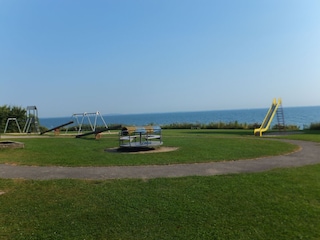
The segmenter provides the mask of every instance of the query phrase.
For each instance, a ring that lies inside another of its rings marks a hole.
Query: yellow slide
[[[280,98],[277,103],[276,99],[273,99],[272,105],[271,106],[260,127],[261,128],[258,128],[254,129],[254,135],[257,136],[257,135],[262,136],[262,133],[268,130],[273,119],[277,111],[279,106],[280,106],[282,102]]]

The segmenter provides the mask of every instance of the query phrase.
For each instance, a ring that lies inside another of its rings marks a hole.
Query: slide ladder
[[[282,105],[280,105],[277,111],[277,116],[278,126],[278,130],[280,131],[284,130],[285,132],[285,123],[283,110]]]
[[[284,119],[282,107],[282,100],[280,99],[279,98],[278,103],[276,99],[273,99],[273,100],[272,104],[267,113],[260,127],[261,128],[254,129],[254,135],[257,136],[262,136],[262,133],[268,130],[273,119],[276,113],[277,113],[278,123],[280,127],[280,123],[284,125]]]

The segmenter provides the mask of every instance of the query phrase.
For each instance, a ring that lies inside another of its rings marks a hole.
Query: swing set
[[[94,113],[86,113],[88,112],[81,113],[77,113],[72,115],[72,119],[74,119],[74,121],[78,126],[78,136],[81,135],[82,135],[82,129],[84,124],[88,124],[90,126],[92,134],[97,132],[97,128],[96,130],[98,119],[100,119],[101,120],[105,128],[104,132],[105,131],[108,130],[108,127],[100,112],[98,111]],[[88,133],[87,134],[88,136]]]

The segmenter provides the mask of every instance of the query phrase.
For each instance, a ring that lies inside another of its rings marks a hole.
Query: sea
[[[222,122],[226,123],[233,122],[252,124],[257,123],[261,124],[269,109],[265,108],[266,109],[252,109],[230,110],[195,111],[193,112],[179,112],[157,113],[131,114],[104,114],[100,116],[97,116],[96,121],[97,126],[103,126],[104,122],[108,125],[142,126],[149,125],[168,125],[174,123],[183,123],[206,124],[214,122]],[[301,130],[309,127],[311,123],[320,123],[320,106],[310,106],[308,107],[283,107],[285,124],[298,126]],[[96,116],[92,116],[83,118],[78,116],[74,116],[54,118],[39,118],[40,125],[49,129],[73,120],[75,123],[83,121],[83,124],[89,124],[89,120],[94,123]],[[277,124],[277,120],[275,116],[271,125],[271,126]]]

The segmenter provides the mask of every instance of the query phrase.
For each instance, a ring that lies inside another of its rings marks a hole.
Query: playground
[[[82,134],[84,129],[83,128],[86,124],[90,127],[92,132],[98,131],[101,127],[107,129],[109,128],[103,116],[99,111],[93,112],[73,113],[70,119],[70,121],[58,124],[57,126],[52,126],[47,129],[40,131],[39,115],[37,106],[27,106],[24,111],[22,107],[12,107],[4,105],[3,108],[3,113],[1,117],[2,124],[4,124],[3,122],[6,118],[6,120],[3,133],[6,134],[9,126],[11,126],[11,130],[10,133],[12,133],[12,127],[16,127],[15,131],[18,133],[24,133],[28,134],[33,133],[37,133],[41,135],[51,132],[55,132],[55,135],[59,135],[62,128],[68,128],[70,124],[77,129],[78,135]],[[273,120],[275,115],[277,116],[278,127],[279,131],[286,129],[284,114],[282,107],[282,100],[274,98],[270,107],[262,123],[259,128],[254,129],[254,134],[262,136],[262,133],[268,131]],[[130,128],[134,127],[138,129],[136,126],[124,126]],[[21,115],[25,111],[25,115],[23,118]],[[192,128],[199,128],[199,126],[192,126]],[[21,124],[25,125],[22,130]],[[237,120],[234,121],[238,122]]]
[[[106,132],[110,133],[111,128],[107,124],[102,115],[99,111],[93,112],[73,113],[70,121],[63,123],[51,128],[40,131],[40,126],[38,114],[38,108],[35,106],[27,106],[26,111],[26,118],[22,132],[19,122],[23,119],[18,119],[15,117],[8,117],[5,125],[4,134],[6,134],[9,125],[15,124],[20,134],[37,134],[44,135],[53,132],[55,136],[59,136],[61,130],[64,130],[66,135],[70,126],[77,130],[76,138],[81,138],[93,135],[96,139],[100,139],[105,131]],[[162,152],[164,151],[162,137],[162,130],[160,126],[123,126],[119,125],[117,129],[122,128],[119,132],[119,145],[118,150],[125,152],[141,152],[151,150],[159,150],[162,146]],[[274,99],[262,123],[259,128],[254,129],[254,135],[259,136],[268,131],[275,115],[277,116],[278,128],[279,132],[285,132],[286,128],[285,126],[284,115],[282,107],[282,101],[279,97],[278,101]],[[83,131],[85,124],[89,127],[89,131]]]
[[[285,149],[285,142],[260,140],[256,136],[271,136],[267,134],[274,117],[277,116],[279,133],[285,133],[285,125],[281,99],[273,99],[271,106],[259,128],[254,129],[253,133],[249,130],[239,132],[235,131],[227,131],[230,138],[226,139],[225,134],[220,131],[201,131],[201,129],[194,129],[186,135],[176,131],[172,132],[167,130],[163,137],[163,129],[159,126],[124,126],[118,125],[115,130],[109,127],[99,111],[72,114],[70,121],[58,125],[40,132],[38,117],[38,108],[34,106],[27,106],[25,126],[22,131],[16,118],[8,118],[5,128],[6,130],[10,121],[17,124],[20,133],[14,134],[5,134],[1,137],[7,139],[11,138],[24,139],[24,146],[33,146],[30,151],[45,155],[53,151],[55,152],[48,159],[42,158],[41,165],[46,162],[50,165],[69,166],[74,165],[71,155],[72,151],[82,152],[82,157],[95,158],[95,162],[77,162],[82,166],[109,165],[174,164],[234,160],[249,159],[284,154],[294,150],[293,144]],[[108,155],[113,153],[132,154],[142,153],[146,155],[153,153],[158,153],[156,160],[152,157],[144,157],[145,161],[132,161],[129,156],[123,157]],[[15,158],[15,154],[11,153],[11,159],[14,163],[39,165],[39,163],[27,155],[21,159]],[[235,147],[242,150],[235,156],[228,156],[228,150],[225,146]],[[69,131],[69,127],[73,127],[73,131]],[[84,142],[79,139],[88,140],[93,140]],[[222,133],[223,139],[218,137]],[[10,144],[3,144],[4,148]],[[44,149],[37,149],[39,145]],[[43,137],[48,140],[42,141]],[[86,130],[83,129],[86,124]],[[76,138],[80,140],[71,139]]]
[[[39,115],[37,106],[28,106],[26,109],[26,117],[24,127],[20,127],[19,123],[22,120],[11,116],[7,120],[2,138],[6,139],[10,138],[25,139],[21,146],[26,146],[27,150],[30,145],[36,145],[30,151],[38,152],[44,156],[53,151],[55,152],[48,159],[42,158],[41,165],[46,162],[50,165],[69,166],[74,166],[73,160],[69,161],[67,158],[73,159],[69,152],[75,151],[80,152],[84,149],[82,157],[87,156],[88,159],[95,158],[94,162],[90,161],[78,162],[81,166],[109,165],[174,164],[219,161],[249,159],[284,154],[293,150],[294,146],[284,148],[285,143],[277,141],[276,142],[259,140],[256,136],[270,136],[268,131],[275,116],[277,116],[278,133],[273,131],[273,135],[287,135],[286,130],[285,119],[282,107],[282,100],[280,99],[273,99],[272,103],[260,127],[255,129],[252,134],[251,130],[242,131],[241,136],[241,145],[237,133],[232,133],[234,137],[226,140],[224,135],[223,139],[216,138],[217,132],[208,132],[210,136],[206,132],[194,130],[187,134],[188,138],[183,134],[171,135],[167,130],[163,137],[163,129],[159,126],[150,125],[148,126],[126,126],[118,125],[114,128],[108,126],[106,121],[100,111],[77,113],[73,113],[69,121],[57,125],[51,128],[40,131]],[[156,160],[151,157],[145,157],[143,161],[132,161],[130,157],[108,156],[115,153],[130,154],[139,154],[150,155],[150,153],[158,153]],[[11,159],[14,163],[39,165],[39,162],[25,154],[24,159],[15,158],[15,154],[12,153]],[[237,157],[233,156],[225,157],[229,155],[225,146],[234,146],[240,149],[241,154],[236,154]],[[19,131],[17,134],[5,134],[9,124],[16,124]],[[16,143],[7,144],[8,141],[4,141],[2,146],[7,148],[12,146],[18,146],[18,142]],[[43,149],[37,150],[37,146],[41,146],[48,151],[44,153]],[[34,140],[37,138],[47,138],[46,141],[38,140]],[[97,141],[87,141],[85,145],[80,139]],[[273,143],[278,148],[272,148]],[[62,150],[66,148],[67,154]],[[35,138],[32,140],[26,140],[29,138]],[[72,140],[73,137],[80,140]],[[251,155],[252,150],[256,153]],[[210,134],[214,134],[213,139]],[[54,146],[50,144],[54,141]],[[206,137],[200,138],[201,135]],[[165,153],[169,155],[162,155]],[[91,156],[87,155],[88,152]]]
[[[54,239],[58,234],[60,238],[89,239],[172,239],[173,235],[180,239],[197,239],[200,231],[202,239],[226,238],[231,239],[275,239],[304,237],[315,240],[320,234],[319,227],[319,149],[320,137],[316,132],[304,132],[300,134],[261,138],[253,136],[251,131],[228,130],[224,131],[190,130],[163,130],[163,140],[167,146],[178,146],[177,150],[170,152],[159,152],[151,154],[111,153],[104,151],[119,144],[118,134],[107,134],[97,140],[93,135],[78,139],[72,136],[39,135],[13,139],[25,143],[25,149],[5,149],[0,151],[0,205],[2,231],[0,236],[6,239],[14,239],[17,234],[23,238]]]

